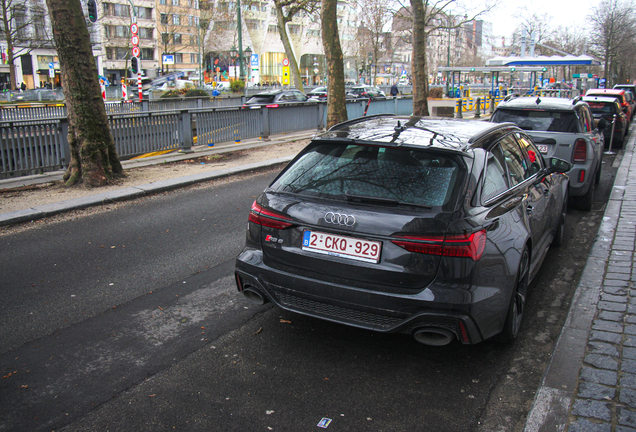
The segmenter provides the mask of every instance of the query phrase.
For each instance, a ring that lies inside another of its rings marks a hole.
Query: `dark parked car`
[[[626,137],[627,119],[619,104],[615,98],[599,96],[586,96],[582,99],[589,105],[595,120],[603,130],[605,144],[608,148],[612,142],[612,148],[622,148]],[[614,132],[612,137],[612,122]],[[605,119],[603,123],[600,122],[601,119]]]
[[[313,89],[306,95],[310,98],[321,101],[327,101],[328,91],[327,87],[317,87]]]
[[[263,106],[270,108],[275,108],[283,104],[293,104],[306,102],[310,102],[309,98],[303,93],[297,90],[293,89],[286,90],[282,89],[274,90],[257,93],[251,97],[244,103],[243,108],[257,108]]]
[[[313,317],[380,332],[400,332],[413,335],[417,341],[431,345],[445,345],[456,339],[465,344],[473,344],[495,336],[502,342],[510,342],[518,336],[529,284],[537,273],[550,245],[561,243],[565,223],[568,177],[562,173],[572,168],[568,162],[552,157],[546,164],[529,137],[515,125],[472,121],[430,119],[382,115],[355,119],[338,125],[313,140],[253,203],[249,216],[246,244],[236,261],[237,288],[249,299],[260,304],[270,300],[282,308]]]
[[[556,157],[573,163],[573,168],[569,173],[569,195],[578,206],[585,210],[591,210],[594,196],[594,184],[600,183],[602,164],[602,155],[604,144],[603,133],[597,127],[589,107],[580,97],[573,99],[542,97],[509,97],[498,105],[491,119],[492,122],[513,122],[531,137],[541,153],[545,158]]]
[[[626,90],[626,91],[631,93],[632,97],[633,100],[636,101],[636,84],[615,84],[614,89],[622,90]],[[629,120],[631,121],[636,113],[636,110],[634,106],[632,106],[632,115],[630,119]]]
[[[346,99],[369,99],[373,100],[378,99],[386,99],[386,94],[376,86],[362,85],[360,86],[356,86],[349,89],[346,94]]]
[[[616,98],[620,105],[627,118],[631,121],[632,117],[632,107],[628,101],[625,95],[626,90],[620,89],[591,89],[586,92],[585,96],[603,96],[612,97]],[[629,122],[627,126],[627,131],[629,131]]]

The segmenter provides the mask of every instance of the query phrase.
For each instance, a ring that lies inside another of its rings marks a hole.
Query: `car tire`
[[[502,343],[512,343],[517,337],[520,329],[524,311],[528,285],[529,281],[530,255],[526,245],[522,252],[516,279],[514,291],[512,294],[503,329],[496,337],[496,341]]]
[[[588,211],[592,209],[594,197],[594,192],[595,186],[594,182],[591,182],[587,191],[584,195],[575,197],[573,200],[576,207],[581,210]]]
[[[595,183],[596,185],[600,184],[602,172],[602,157],[598,167],[595,178]]]
[[[554,237],[552,241],[551,246],[556,247],[562,247],[565,229],[566,214],[567,212],[568,198],[567,193],[565,194],[562,210]]]

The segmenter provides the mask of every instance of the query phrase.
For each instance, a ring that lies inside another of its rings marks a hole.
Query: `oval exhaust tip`
[[[246,287],[243,292],[244,296],[250,301],[255,304],[262,305],[266,303],[266,298],[261,293],[254,289],[250,287]]]
[[[439,328],[422,328],[415,331],[413,335],[414,339],[418,342],[426,345],[433,346],[443,346],[447,345],[452,342],[455,338],[454,333],[445,329]]]

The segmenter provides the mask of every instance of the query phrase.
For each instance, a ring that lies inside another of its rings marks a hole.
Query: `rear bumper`
[[[585,195],[593,182],[596,171],[589,165],[575,165],[573,169],[567,173],[569,180],[569,187],[568,191],[570,197]],[[583,175],[584,179],[581,183],[580,179],[582,175],[580,171],[584,171]]]
[[[400,333],[413,334],[415,330],[425,327],[442,328],[454,333],[458,340],[465,344],[477,343],[499,332],[502,328],[510,297],[501,290],[486,289],[482,291],[456,285],[452,287],[435,286],[435,281],[425,289],[408,295],[366,290],[291,274],[266,266],[261,259],[254,259],[263,252],[255,250],[246,250],[236,260],[236,272],[238,291],[256,290],[268,300],[284,309],[305,315],[351,326],[386,333]]]

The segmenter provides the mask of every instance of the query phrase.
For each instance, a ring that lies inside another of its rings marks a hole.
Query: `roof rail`
[[[370,120],[370,119],[382,117],[395,117],[396,114],[378,114],[362,117],[356,118],[339,123],[331,127],[328,131],[333,131],[342,129],[343,127]]]

